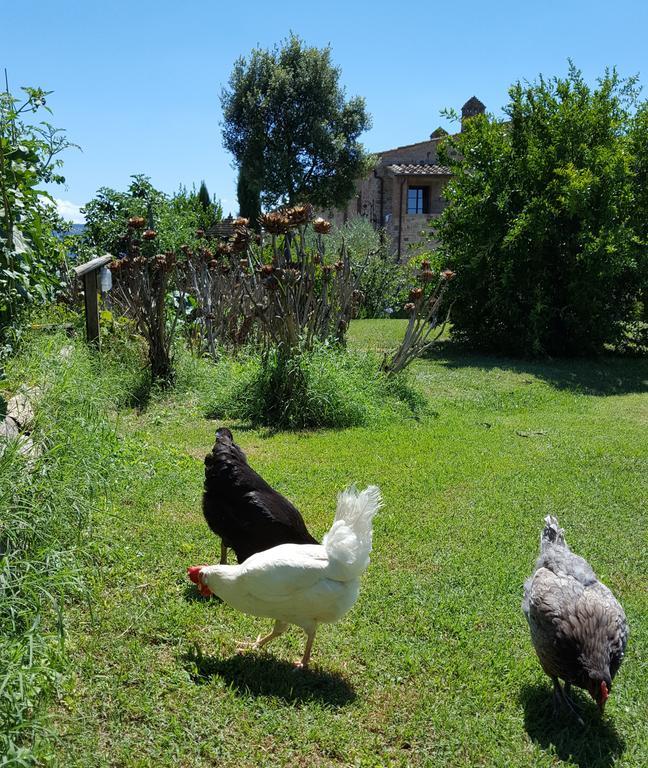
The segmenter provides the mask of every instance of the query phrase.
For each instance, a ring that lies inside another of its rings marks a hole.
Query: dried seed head
[[[154,230],[152,229],[148,229],[143,232],[142,237],[146,240],[152,240],[156,238],[158,233]]]
[[[231,254],[232,250],[231,244],[226,242],[222,242],[217,245],[216,249],[217,253],[222,255]]]
[[[259,221],[264,230],[265,230],[271,234],[284,234],[292,227],[289,218],[281,211],[272,211],[259,216]]]
[[[180,249],[183,253],[188,254],[190,253],[190,249],[189,245],[185,244],[184,244],[180,246]]]
[[[420,276],[422,282],[427,283],[434,281],[435,276],[434,272],[428,269],[421,271]]]
[[[216,259],[212,259],[209,263],[208,265],[211,271],[217,269],[218,265],[218,261]]]
[[[416,307],[414,303],[410,302],[404,305],[404,310],[407,312],[411,312],[415,311]]]
[[[261,267],[261,273],[265,276],[270,275],[274,272],[275,268],[272,264],[266,264]]]
[[[441,277],[446,280],[450,280],[454,278],[456,274],[455,272],[449,269],[446,269],[441,272]]]
[[[201,238],[205,236],[205,232],[204,230],[199,228],[199,229],[196,230],[196,237]]]
[[[285,214],[288,218],[292,227],[304,224],[311,220],[313,213],[313,206],[307,203],[305,204],[299,204],[285,210]]]
[[[230,241],[232,252],[239,253],[246,249],[252,237],[251,231],[243,227],[242,227],[235,230],[234,234]]]
[[[431,264],[429,260],[423,260],[421,263],[420,267],[422,271],[429,270],[431,269]]]
[[[296,284],[299,279],[301,275],[300,270],[293,268],[283,270],[283,274],[286,284]]]
[[[247,218],[241,217],[237,217],[237,218],[233,220],[233,227],[235,228],[239,227],[243,227],[247,228],[249,225],[249,219]]]
[[[414,288],[410,290],[409,297],[410,302],[416,302],[422,297],[423,293],[423,288]]]
[[[336,272],[341,272],[344,268],[344,263],[341,261],[337,261],[334,265]]]
[[[357,289],[353,291],[352,296],[352,300],[357,303],[361,303],[364,299],[365,297],[363,292]]]
[[[321,217],[319,217],[314,220],[313,224],[313,228],[316,233],[321,234],[326,234],[330,232],[331,226],[331,222]]]
[[[128,227],[132,229],[139,229],[145,227],[145,219],[142,217],[136,216],[128,219]]]

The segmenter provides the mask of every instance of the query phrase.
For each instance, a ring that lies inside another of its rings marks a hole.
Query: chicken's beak
[[[600,681],[599,694],[597,698],[597,704],[601,717],[604,713],[605,705],[609,696],[609,690],[605,681]]]

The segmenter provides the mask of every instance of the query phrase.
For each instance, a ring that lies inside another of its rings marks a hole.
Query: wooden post
[[[98,287],[97,275],[100,269],[112,260],[112,255],[107,255],[93,259],[86,263],[74,268],[76,275],[83,278],[84,288],[86,331],[87,343],[99,346],[99,322]]]
[[[86,336],[88,344],[99,343],[99,314],[98,297],[97,270],[88,271],[83,277],[84,285],[85,315],[86,325]]]

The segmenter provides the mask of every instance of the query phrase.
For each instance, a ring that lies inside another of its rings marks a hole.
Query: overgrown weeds
[[[5,444],[0,460],[0,765],[28,766],[43,759],[41,703],[55,692],[65,668],[65,604],[85,594],[80,568],[88,552],[93,508],[101,503],[117,469],[118,442],[109,416],[118,391],[117,375],[100,377],[96,361],[83,346],[71,344],[65,336],[41,337],[26,345],[24,353],[9,364],[3,388],[12,391],[25,382],[41,389],[31,436],[38,453],[32,456],[22,455],[16,442]]]

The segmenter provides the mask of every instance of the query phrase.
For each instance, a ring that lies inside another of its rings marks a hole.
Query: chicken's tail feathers
[[[378,486],[370,486],[360,492],[353,484],[339,495],[334,523],[322,541],[331,563],[336,563],[339,567],[340,580],[350,580],[359,577],[369,564],[369,557],[372,547],[372,520],[382,503],[381,495]]]
[[[566,543],[564,535],[564,529],[560,528],[556,517],[549,515],[544,519],[545,525],[541,533],[540,544],[541,552],[543,552],[547,546],[551,545],[566,546]]]

